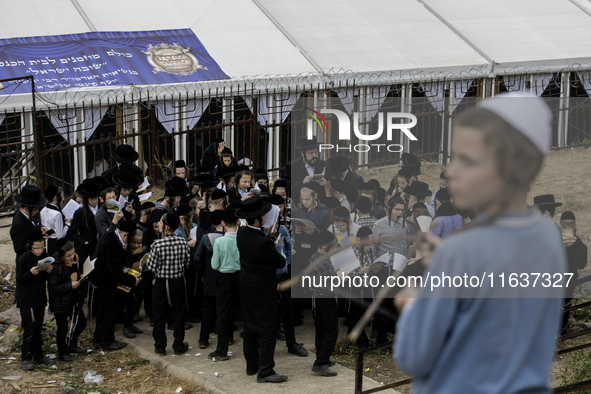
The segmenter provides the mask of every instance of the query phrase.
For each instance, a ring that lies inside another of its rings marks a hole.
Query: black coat
[[[17,259],[26,252],[26,245],[30,234],[38,228],[34,222],[28,219],[19,209],[15,212],[10,230],[10,234],[12,241],[14,250],[16,254],[16,259]]]
[[[107,233],[105,237],[101,238],[97,246],[97,259],[93,273],[93,284],[101,290],[115,294],[118,285],[135,286],[136,278],[132,275],[125,273],[124,270],[130,266],[127,255],[115,231]]]
[[[116,186],[112,178],[113,176],[114,175],[119,173],[119,165],[115,164],[115,165],[111,167],[102,173],[101,176],[102,177],[112,186],[110,187],[114,187]]]
[[[66,237],[74,243],[82,263],[83,264],[86,257],[93,255],[97,244],[97,231],[95,223],[95,216],[89,211],[88,226],[87,228],[84,217],[84,208],[80,208],[75,212]],[[89,243],[88,245],[84,245],[85,241]]]
[[[97,241],[99,241],[109,233],[114,231],[117,227],[112,221],[115,213],[109,213],[107,210],[106,205],[102,205],[98,210],[95,218],[95,222],[97,233]],[[123,217],[121,220],[125,220]]]
[[[568,271],[574,274],[571,283],[573,283],[578,277],[578,270],[582,269],[586,266],[587,262],[587,256],[588,252],[587,247],[581,240],[578,236],[576,240],[571,246],[567,247],[566,246]]]
[[[69,268],[64,264],[62,265],[55,255],[56,260],[53,264],[53,270],[49,275],[47,281],[48,285],[49,303],[49,309],[54,313],[71,313],[74,302],[74,294],[78,290],[72,288],[71,281],[71,274],[76,272],[73,268]]]
[[[303,158],[300,158],[287,164],[283,179],[286,181],[290,195],[295,201],[299,201],[299,197],[300,189],[304,186],[303,179],[309,175],[306,169]],[[329,163],[320,159],[315,168],[315,173],[317,174],[324,173],[324,177],[328,182],[332,177],[331,169]],[[305,185],[305,186],[316,191],[320,200],[323,201],[326,195],[325,188],[316,182],[313,181]]]
[[[354,203],[359,196],[359,186],[364,182],[363,178],[359,175],[349,170],[347,174],[343,179],[344,187],[344,194],[346,195],[347,199],[350,203]]]
[[[195,256],[196,267],[203,278],[203,295],[216,297],[217,287],[217,282],[219,274],[218,270],[213,270],[211,263],[213,252],[213,245],[211,242],[210,234],[205,234],[201,239],[196,251]],[[222,236],[222,234],[212,237],[214,238]]]
[[[209,173],[213,174],[216,166],[220,164],[219,158],[217,154],[217,143],[212,143],[205,149],[204,154],[202,161],[203,166],[204,166],[208,169]]]
[[[47,271],[42,271],[35,275],[30,272],[30,269],[38,264],[38,261],[48,257],[48,254],[44,252],[41,256],[37,257],[30,252],[26,252],[17,259],[16,266],[16,300],[18,308],[30,308],[45,307],[47,303],[46,289]]]
[[[285,258],[276,250],[274,242],[260,231],[249,227],[241,227],[237,233],[237,246],[240,253],[240,292],[245,329],[260,335],[269,335],[277,330],[278,317],[279,311],[276,269],[283,268],[285,264]]]

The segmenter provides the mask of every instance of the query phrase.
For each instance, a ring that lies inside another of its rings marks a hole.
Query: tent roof
[[[575,64],[591,65],[591,6],[589,0],[372,0],[186,0],[104,0],[100,2],[93,0],[29,0],[21,2],[3,2],[0,6],[3,22],[0,28],[0,38],[79,33],[91,31],[132,31],[191,28],[223,70],[232,78],[218,86],[257,80],[288,87],[298,86],[303,81],[332,79],[338,82],[355,75],[356,81],[382,78],[386,83],[436,75],[455,79],[482,76],[492,76],[496,73],[521,73],[538,70],[557,71]],[[194,83],[186,89],[195,90],[216,84]],[[341,73],[333,70],[346,70],[351,72]]]

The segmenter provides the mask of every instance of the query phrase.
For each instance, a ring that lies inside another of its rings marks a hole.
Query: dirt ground
[[[12,381],[0,379],[0,393],[28,393],[32,394],[53,393],[62,393],[62,387],[69,386],[75,389],[79,393],[97,392],[102,393],[175,393],[178,388],[182,388],[182,393],[204,394],[209,392],[191,382],[186,381],[170,376],[163,370],[157,368],[144,359],[138,358],[124,348],[122,351],[108,352],[94,351],[81,357],[76,362],[60,362],[57,358],[55,367],[38,367],[32,372],[23,371],[20,364],[20,352],[12,350],[6,352],[0,351],[0,378],[10,376],[20,376],[20,380]],[[4,277],[12,271],[12,279],[8,282],[0,279],[0,283],[1,287],[10,286],[6,291],[0,290],[0,311],[4,311],[12,307],[14,299],[14,269],[7,265],[0,265],[0,278]],[[94,329],[94,318],[81,335],[79,346],[90,348]],[[101,386],[84,384],[85,372],[90,370],[104,377],[104,382]],[[5,325],[0,325],[0,338],[9,327]],[[52,327],[48,331],[54,333],[56,327]],[[4,340],[0,339],[0,347],[4,346]],[[54,344],[51,353],[57,353]]]

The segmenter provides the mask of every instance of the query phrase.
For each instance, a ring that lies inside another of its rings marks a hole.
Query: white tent
[[[100,2],[88,0],[30,0],[22,2],[3,2],[0,6],[3,22],[0,28],[0,38],[79,33],[94,31],[132,31],[191,28],[212,56],[231,79],[223,81],[197,82],[174,88],[197,92],[211,88],[239,88],[247,84],[263,93],[268,87],[289,88],[319,83],[345,84],[354,78],[357,85],[428,81],[435,79],[464,79],[533,72],[556,72],[573,67],[588,69],[591,62],[591,3],[586,0],[369,0],[216,0],[171,0],[164,2],[153,0],[104,0]],[[76,94],[75,90],[50,94],[54,103],[70,103],[106,94],[119,96],[147,89],[154,95],[170,93],[169,86],[157,85],[84,90],[84,95]],[[29,98],[16,95],[3,102],[5,107],[27,105]]]

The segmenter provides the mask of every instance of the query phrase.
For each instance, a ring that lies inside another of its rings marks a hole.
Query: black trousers
[[[201,316],[201,306],[202,298],[197,296],[197,272],[193,263],[185,271],[187,294],[187,315],[193,318],[197,318]],[[202,287],[200,290],[202,291]]]
[[[313,301],[314,311],[314,315],[316,323],[315,333],[316,359],[314,365],[323,365],[328,364],[331,355],[334,349],[338,336],[338,308],[337,301],[333,298],[315,298]]]
[[[258,378],[266,377],[275,373],[273,369],[275,365],[274,360],[274,354],[277,334],[276,329],[271,332],[265,333],[256,333],[245,328],[243,335],[243,350],[248,372],[256,372],[258,369]]]
[[[186,308],[186,303],[185,282],[183,277],[172,279],[156,279],[152,293],[153,317],[154,322],[153,331],[153,336],[155,343],[155,347],[160,350],[164,350],[167,346],[166,323],[168,313],[171,309],[174,323],[173,337],[174,335],[173,350],[177,351],[183,348],[185,333],[185,325],[184,320]]]
[[[348,332],[350,333],[360,319],[366,311],[367,307],[371,302],[371,300],[360,298],[353,298],[349,300],[350,305],[348,317]],[[358,347],[369,347],[369,339],[366,333],[364,328],[357,340],[356,343]]]
[[[93,337],[93,342],[103,346],[107,346],[111,344],[115,341],[115,327],[116,317],[123,307],[123,304],[120,299],[121,294],[117,294],[118,290],[109,289],[110,291],[104,290],[106,289],[97,288],[95,294],[98,304],[98,308],[95,331]]]
[[[129,293],[125,293],[125,300],[124,323],[124,328],[131,327],[133,324],[133,320],[135,316],[137,309],[137,302],[135,292],[135,286]]]
[[[54,254],[56,250],[56,246],[58,239],[56,238],[48,238],[47,241],[47,252],[49,255],[53,255]]]
[[[154,276],[151,271],[146,271],[142,273],[142,280],[140,283],[143,295],[144,307],[145,314],[152,320],[153,314],[152,316],[153,311],[152,298],[152,287],[153,287],[152,283]]]
[[[23,329],[23,338],[21,350],[21,355],[22,361],[33,361],[33,359],[37,361],[43,358],[44,356],[42,349],[42,340],[41,333],[43,326],[43,321],[45,313],[45,306],[36,308],[24,307],[20,307],[21,321],[21,325]]]
[[[284,331],[286,340],[286,345],[288,349],[295,345],[296,341],[295,335],[294,318],[292,301],[291,296],[291,287],[286,290],[280,292],[280,316]],[[286,273],[278,277],[278,281],[281,282],[290,279],[290,275]]]
[[[228,350],[228,344],[233,335],[233,331],[235,311],[235,301],[236,295],[239,291],[239,272],[233,273],[220,273],[218,277],[217,290],[217,319],[218,339],[216,351],[221,354],[226,354]]]
[[[74,306],[71,313],[54,313],[57,328],[56,341],[59,355],[64,355],[69,353],[71,347],[77,347],[77,342],[80,335],[86,326],[87,325],[87,321],[82,310],[76,306]],[[72,329],[69,331],[68,320],[69,316],[71,319]]]
[[[203,306],[203,310],[201,314],[201,327],[199,339],[199,342],[204,342],[208,343],[209,339],[209,334],[215,331],[216,319],[216,296],[202,295]]]

